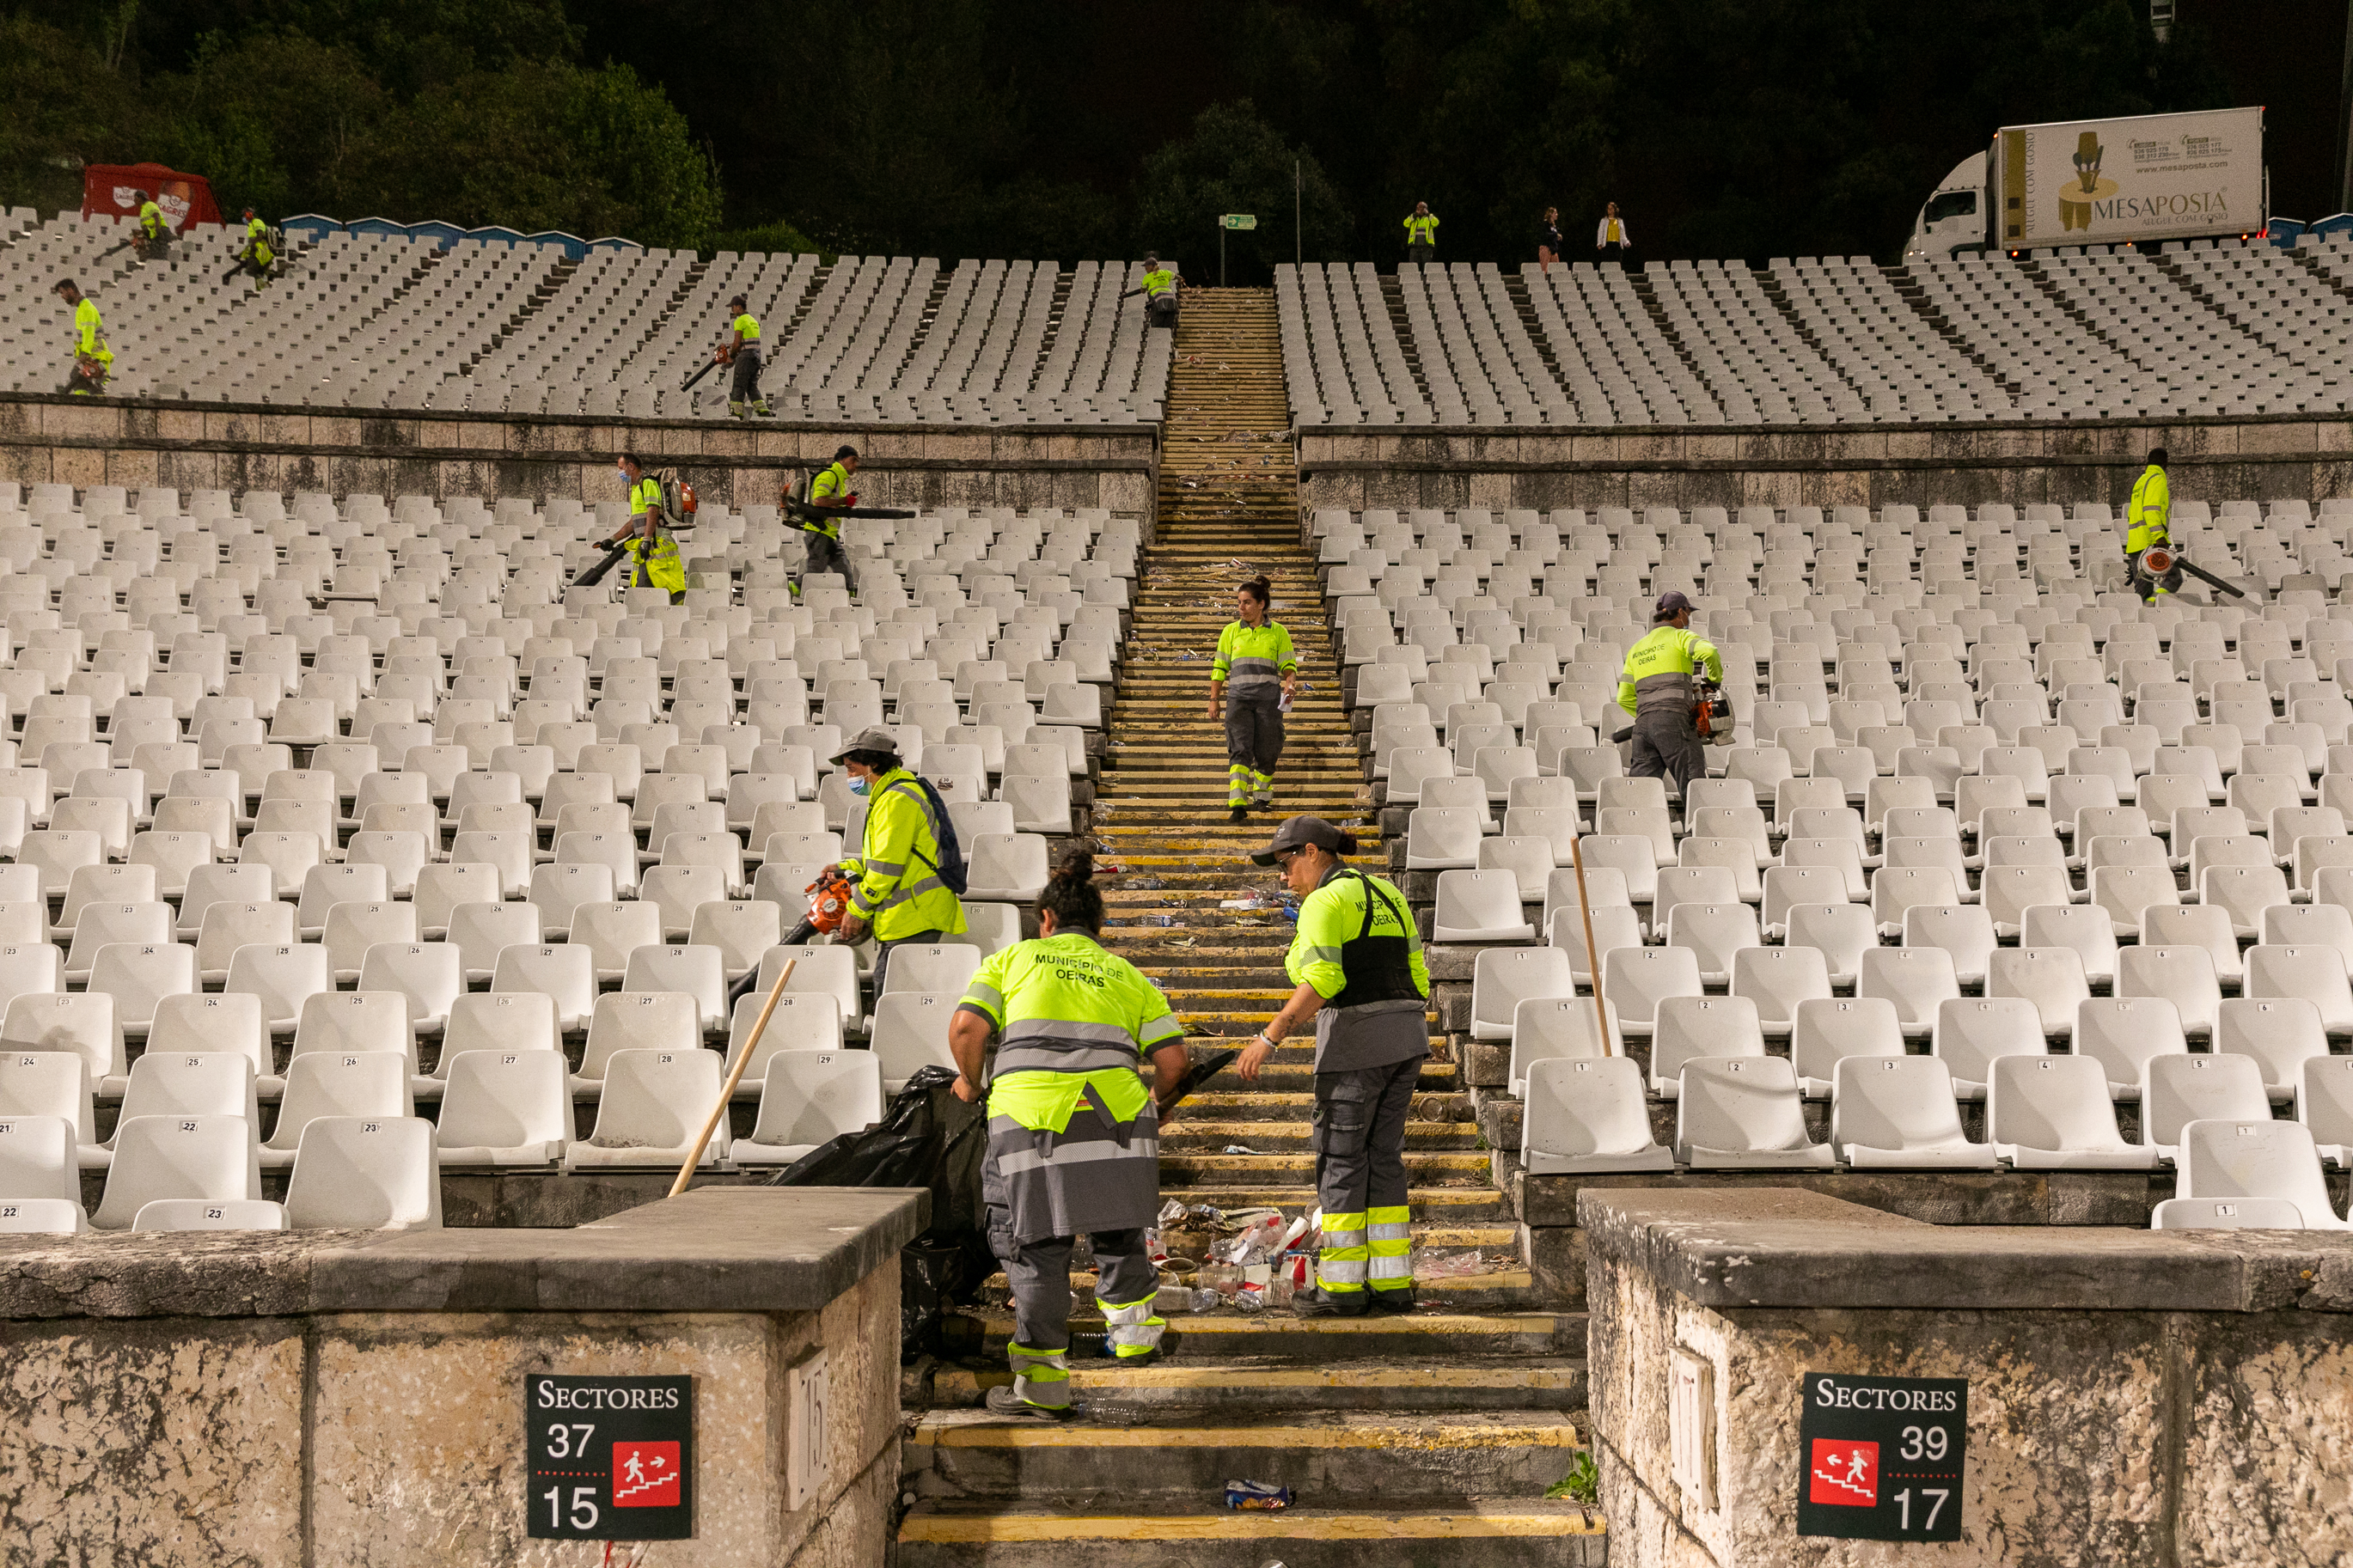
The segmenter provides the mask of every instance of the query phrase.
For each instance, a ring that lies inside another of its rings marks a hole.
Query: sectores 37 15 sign
[[[524,1391],[529,1463],[528,1537],[537,1539],[628,1541],[684,1539],[692,1537],[693,1435],[692,1378],[686,1376],[572,1376],[528,1374]]]
[[[1892,1378],[1808,1372],[1801,1382],[1798,1535],[1850,1539],[1947,1542],[1961,1539],[1968,1385],[1965,1380]]]

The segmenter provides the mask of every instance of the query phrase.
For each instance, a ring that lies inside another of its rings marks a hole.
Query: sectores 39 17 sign
[[[693,1458],[692,1382],[689,1376],[568,1376],[530,1373],[524,1380],[529,1462],[528,1536],[536,1539],[629,1541],[691,1538]]]
[[[1966,1380],[1891,1378],[1810,1372],[1803,1376],[1797,1532],[1801,1536],[1901,1541],[1950,1542],[1961,1539],[1968,1389]]]

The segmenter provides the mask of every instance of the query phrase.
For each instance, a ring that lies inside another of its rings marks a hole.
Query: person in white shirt
[[[1607,206],[1606,216],[1598,223],[1596,247],[1603,260],[1615,262],[1622,267],[1625,254],[1630,247],[1630,240],[1627,227],[1616,203],[1611,201]]]

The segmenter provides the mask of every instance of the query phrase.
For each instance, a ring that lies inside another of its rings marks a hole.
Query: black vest
[[[1391,1001],[1422,1001],[1422,993],[1415,980],[1411,965],[1411,943],[1405,933],[1409,915],[1360,871],[1345,868],[1342,874],[1361,882],[1365,897],[1365,916],[1357,936],[1342,944],[1341,956],[1345,988],[1327,1001],[1325,1006],[1342,1008]],[[1377,898],[1398,920],[1399,935],[1372,935],[1373,913]]]

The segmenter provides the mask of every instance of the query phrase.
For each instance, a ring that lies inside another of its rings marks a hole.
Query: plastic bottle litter
[[[1166,1203],[1156,1217],[1158,1226],[1164,1228],[1175,1226],[1182,1221],[1187,1212],[1184,1205],[1178,1200],[1171,1199]]]
[[[1278,1215],[1250,1224],[1219,1248],[1219,1256],[1224,1261],[1241,1267],[1263,1263],[1279,1254],[1282,1248],[1283,1223]]]
[[[1171,915],[1161,914],[1143,916],[1140,923],[1145,925],[1164,928],[1172,928],[1177,924],[1176,918]]]
[[[1245,1311],[1256,1311],[1263,1310],[1267,1303],[1263,1292],[1255,1287],[1245,1285],[1234,1293],[1232,1303],[1237,1309]]]
[[[1255,910],[1265,907],[1264,900],[1255,896],[1239,899],[1221,900],[1219,907],[1223,910]]]
[[[1273,1510],[1292,1507],[1295,1500],[1293,1489],[1284,1485],[1250,1480],[1228,1480],[1225,1489],[1226,1506],[1232,1510]]]
[[[1255,1155],[1258,1152],[1244,1144],[1236,1143],[1224,1146],[1221,1152],[1228,1155]]]

